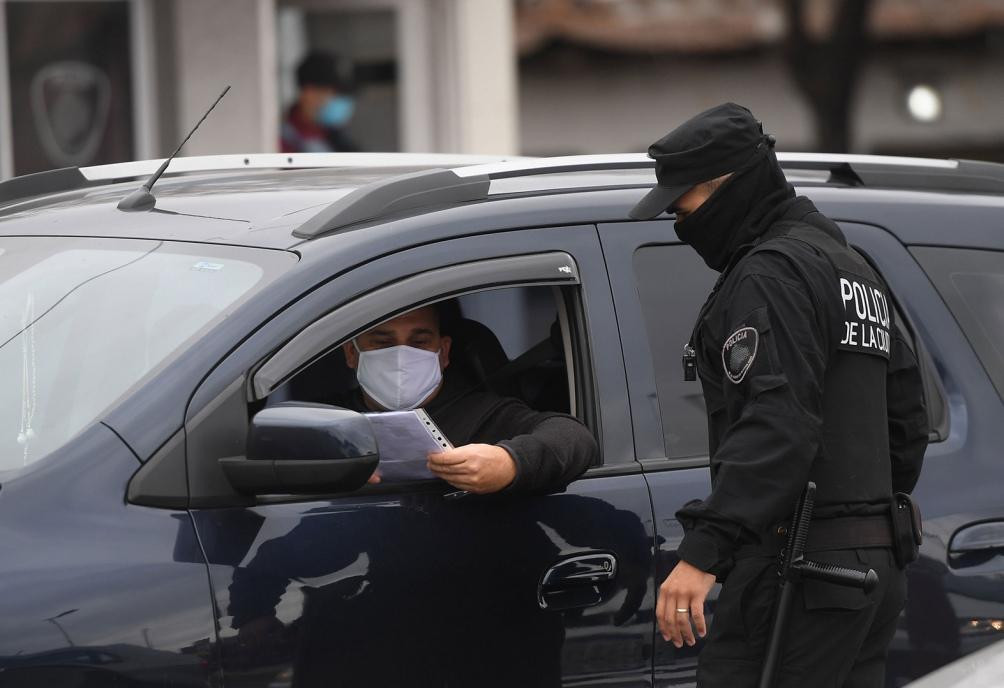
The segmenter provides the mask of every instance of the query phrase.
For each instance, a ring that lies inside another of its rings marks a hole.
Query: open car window
[[[566,358],[572,349],[567,321],[567,309],[561,289],[545,286],[525,286],[473,292],[434,302],[440,318],[441,333],[453,340],[444,377],[453,393],[474,389],[485,389],[501,396],[518,398],[535,410],[572,413],[576,407],[573,380]],[[269,395],[268,404],[291,400],[315,402],[344,406],[358,405],[360,394],[355,372],[347,364],[343,348],[344,340],[334,341],[326,353]]]

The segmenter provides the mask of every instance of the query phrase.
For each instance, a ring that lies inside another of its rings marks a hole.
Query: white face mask
[[[382,407],[391,410],[409,410],[419,407],[438,387],[442,379],[442,372],[439,361],[439,353],[402,345],[366,351],[361,351],[353,341],[359,356],[356,372],[358,381],[363,390]]]

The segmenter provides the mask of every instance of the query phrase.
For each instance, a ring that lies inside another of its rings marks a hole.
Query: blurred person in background
[[[283,153],[302,152],[354,152],[360,149],[347,135],[345,129],[354,114],[355,102],[354,65],[347,59],[325,51],[312,51],[298,65],[296,74],[299,91],[297,99],[287,112],[282,123],[280,149]]]

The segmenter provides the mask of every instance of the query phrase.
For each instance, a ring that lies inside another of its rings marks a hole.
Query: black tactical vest
[[[750,253],[766,248],[783,253],[786,241],[799,241],[813,247],[827,258],[836,273],[833,289],[841,305],[839,336],[831,343],[823,390],[823,426],[820,450],[812,465],[809,478],[817,484],[816,504],[823,508],[818,514],[826,513],[825,505],[872,503],[887,503],[892,493],[887,409],[886,380],[894,324],[892,303],[885,282],[858,252],[843,242],[840,230],[826,217],[818,213],[812,213],[800,221],[782,221],[772,226]]]

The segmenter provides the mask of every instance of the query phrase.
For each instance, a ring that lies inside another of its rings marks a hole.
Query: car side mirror
[[[317,494],[352,491],[364,485],[377,466],[379,458],[376,440],[368,419],[361,413],[328,405],[299,402],[286,402],[262,410],[252,418],[247,439],[246,457],[227,457],[219,460],[226,477],[238,492],[255,495],[276,494]]]

